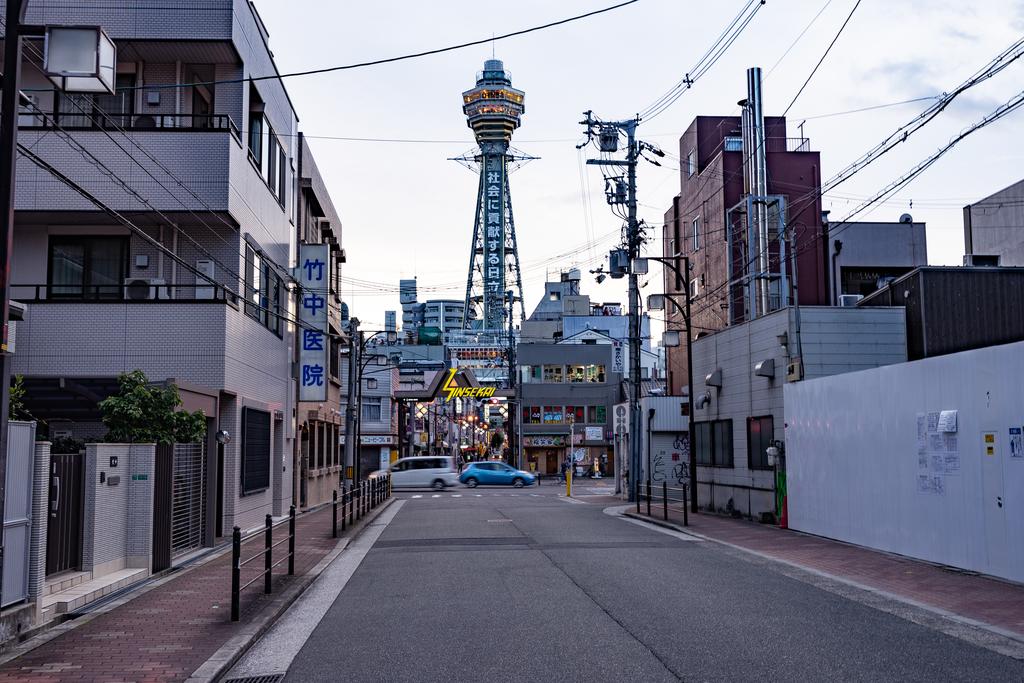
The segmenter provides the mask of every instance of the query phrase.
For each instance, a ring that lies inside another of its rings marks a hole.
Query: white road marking
[[[482,497],[482,494],[475,494],[476,497]]]
[[[439,494],[434,494],[430,497],[433,498],[439,498],[442,496]]]
[[[275,673],[285,673],[300,650],[344,588],[380,535],[402,507],[405,501],[397,500],[378,517],[372,521],[367,529],[348,545],[269,630],[242,658],[225,678],[237,678]]]
[[[640,520],[623,516],[624,512],[635,507],[631,505],[622,505],[604,508],[603,512],[611,516],[616,517],[623,521],[638,525],[646,529],[674,537],[681,541],[694,542],[703,542],[704,539]]]
[[[557,496],[557,500],[578,504],[590,504],[583,501],[568,497],[560,494]]]
[[[416,494],[416,495],[411,496],[411,498],[416,499],[424,497],[420,494]]]
[[[462,494],[452,494],[451,497],[453,498],[457,498],[462,496]]]

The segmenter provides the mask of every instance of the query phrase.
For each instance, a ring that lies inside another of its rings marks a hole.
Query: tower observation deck
[[[469,127],[473,129],[479,150],[474,158],[479,167],[479,182],[465,303],[464,327],[470,327],[474,316],[484,330],[503,330],[516,300],[522,301],[522,284],[508,180],[509,162],[514,157],[508,152],[513,132],[520,124],[520,118],[524,111],[525,92],[511,87],[511,77],[499,59],[485,61],[483,71],[478,73],[475,87],[463,93],[463,109]]]

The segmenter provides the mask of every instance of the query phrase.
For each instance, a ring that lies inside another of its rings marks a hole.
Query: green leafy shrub
[[[115,443],[156,443],[161,444],[198,442],[204,438],[206,430],[205,416],[202,411],[190,412],[178,409],[183,404],[175,386],[163,387],[150,384],[145,374],[140,370],[136,370],[119,375],[119,392],[100,402],[103,423],[108,427],[107,441]]]

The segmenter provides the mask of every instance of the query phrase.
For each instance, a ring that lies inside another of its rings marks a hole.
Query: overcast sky
[[[342,220],[347,276],[382,286],[349,285],[345,293],[354,313],[372,329],[383,324],[383,310],[398,309],[397,280],[418,275],[422,299],[464,296],[476,189],[476,176],[448,159],[475,146],[461,110],[461,92],[474,86],[475,73],[491,55],[490,45],[381,66],[285,81]],[[528,313],[541,293],[545,276],[576,264],[592,269],[615,240],[621,224],[604,203],[599,171],[590,167],[581,180],[578,121],[586,108],[605,118],[625,117],[649,105],[680,79],[745,3],[741,0],[642,0],[625,8],[568,25],[498,42],[494,52],[512,73],[513,85],[526,92],[526,113],[512,145],[539,158],[513,174],[511,184]],[[925,102],[825,118],[810,117],[941,93],[952,89],[1024,33],[1024,0],[864,0],[840,39],[788,115],[790,137],[797,137],[799,122],[822,158],[823,178],[840,169],[930,104]],[[482,3],[477,0],[341,2],[314,0],[257,0],[281,72],[363,61],[448,45],[512,31],[615,4],[614,0],[521,0],[515,3]],[[745,68],[764,68],[765,115],[781,114],[840,27],[856,0],[769,0],[740,38],[710,72],[666,112],[640,127],[640,136],[678,155],[678,136],[696,115],[737,115],[736,102],[745,95]],[[1019,111],[967,139],[903,191],[860,220],[896,220],[904,211],[926,223],[930,263],[959,264],[963,253],[962,207],[1024,177]],[[823,200],[835,220],[916,164],[963,129],[1024,88],[1023,59],[992,80],[971,90],[924,130]],[[643,165],[639,178],[640,215],[660,230],[663,214],[680,185],[676,169]],[[599,301],[625,301],[620,282],[585,280],[584,291]],[[329,136],[426,140],[439,142],[392,143],[331,140]],[[827,5],[803,38],[779,61],[799,33]],[[659,291],[656,277],[643,291]]]

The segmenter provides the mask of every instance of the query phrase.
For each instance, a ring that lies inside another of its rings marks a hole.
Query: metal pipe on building
[[[753,67],[747,70],[749,124],[751,136],[750,160],[751,172],[751,187],[750,194],[754,196],[752,211],[756,238],[757,290],[756,315],[761,317],[770,311],[769,246],[767,211],[764,198],[767,194],[766,141],[763,110],[761,68]]]

